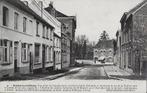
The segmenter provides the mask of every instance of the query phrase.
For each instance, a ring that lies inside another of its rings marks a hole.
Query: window
[[[43,30],[42,37],[45,38],[45,25],[43,25]]]
[[[7,7],[3,7],[3,24],[4,26],[8,26],[9,17],[9,13],[7,12],[9,12]]]
[[[33,28],[33,24],[32,20],[29,20],[29,33],[32,34],[33,30],[32,32]]]
[[[13,57],[11,56],[13,55],[12,48],[12,41],[4,40],[0,40],[0,62],[5,63],[10,63],[10,60],[11,62]],[[9,47],[8,48],[8,46],[9,46]]]
[[[22,59],[23,63],[25,61],[27,61],[27,48],[26,43],[22,43]]]
[[[36,22],[36,36],[39,36],[39,22]]]
[[[26,32],[26,28],[27,18],[25,16],[23,19],[23,32]]]
[[[49,62],[49,47],[46,47],[46,62]]]
[[[46,35],[47,40],[48,39],[49,33],[49,28],[47,26]]]
[[[35,62],[38,63],[39,63],[40,50],[40,45],[36,44],[35,47]]]
[[[3,40],[0,40],[0,62],[2,62],[4,57],[4,51],[3,44]]]
[[[17,30],[18,28],[18,13],[15,12],[14,15],[14,29]]]
[[[2,61],[7,62],[8,60],[8,46],[7,48],[8,44],[7,46],[7,40],[4,40],[4,60]]]
[[[53,38],[53,32],[54,31],[50,30],[50,40],[54,39]]]
[[[53,61],[53,48],[51,46],[50,51],[50,58],[51,56],[50,60]]]

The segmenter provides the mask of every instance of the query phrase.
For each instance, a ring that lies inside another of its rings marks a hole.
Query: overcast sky
[[[115,38],[116,31],[119,29],[120,29],[120,18],[122,17],[123,13],[128,11],[142,1],[143,0],[45,0],[47,3],[51,1],[55,2],[54,3],[54,7],[58,10],[65,14],[70,16],[71,15],[76,15],[77,17],[77,23],[76,36],[79,35],[84,34],[88,37],[90,41],[98,41],[99,36],[102,31],[105,30],[107,31],[110,37],[111,38]]]

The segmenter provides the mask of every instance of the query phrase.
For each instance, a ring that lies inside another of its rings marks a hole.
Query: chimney
[[[43,8],[43,1],[39,1],[38,3],[41,8]]]
[[[43,17],[43,1],[39,1],[38,3],[41,9],[41,17]]]
[[[49,6],[51,8],[53,8],[53,1],[50,1]]]

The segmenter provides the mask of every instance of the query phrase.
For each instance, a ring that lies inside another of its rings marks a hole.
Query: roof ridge
[[[134,12],[145,3],[147,2],[147,0],[141,0],[143,1],[139,3],[134,7],[127,12],[128,14],[132,14]]]

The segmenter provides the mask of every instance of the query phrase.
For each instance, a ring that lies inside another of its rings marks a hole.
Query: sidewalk
[[[61,70],[57,71],[47,72],[43,73],[33,74],[22,74],[15,76],[5,78],[1,79],[0,80],[1,81],[10,80],[8,81],[19,80],[53,80],[57,78],[61,77],[68,74],[77,73],[80,69],[81,71],[82,67],[71,67],[69,68],[68,68],[64,71],[65,70],[61,71],[63,70],[59,71]]]
[[[38,80],[53,80],[60,77],[64,76],[68,74],[71,74],[76,73],[82,69],[82,67],[80,67],[76,68],[78,67],[74,68],[68,69],[70,70],[66,72],[53,75],[48,75],[48,76],[37,79]]]
[[[140,78],[136,77],[132,74],[123,70],[116,66],[104,66],[104,69],[107,74],[107,75],[109,78],[113,78],[119,80],[129,80],[134,79],[138,79]]]

